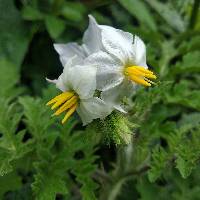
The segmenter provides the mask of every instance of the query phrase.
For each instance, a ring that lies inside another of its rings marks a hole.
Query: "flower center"
[[[157,78],[152,71],[149,70],[144,68],[145,67],[137,66],[133,66],[125,68],[124,74],[129,77],[130,80],[142,85],[147,86],[151,86],[151,84],[156,84],[152,81],[148,79],[155,79]]]
[[[57,116],[64,112],[65,111],[67,111],[62,121],[62,124],[66,122],[69,117],[74,113],[77,107],[78,103],[78,96],[73,92],[64,92],[50,100],[46,105],[50,105],[53,104],[51,108],[52,110],[58,107],[59,107],[55,113],[54,112],[53,116]]]

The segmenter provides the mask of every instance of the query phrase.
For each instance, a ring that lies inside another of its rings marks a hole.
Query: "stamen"
[[[64,124],[67,120],[75,111],[77,107],[77,104],[76,104],[72,106],[66,114],[62,121],[62,124]]]
[[[150,86],[152,85],[143,79],[139,78],[136,76],[131,75],[130,78],[131,80],[139,84],[141,84],[145,86]]]
[[[137,66],[132,66],[131,69],[132,67],[141,71],[147,73],[153,74],[153,72],[149,70],[144,68],[145,67]]]
[[[156,79],[157,78],[156,75],[152,74],[145,74],[145,77],[153,79]]]
[[[52,115],[55,116],[59,115],[65,111],[67,111],[67,112],[63,120],[62,121],[63,124],[75,111],[78,104],[78,96],[76,95],[72,92],[63,92],[63,93],[57,96],[48,102],[46,105],[49,105],[54,104],[51,108],[52,110],[58,107],[59,107],[57,111]]]
[[[58,95],[52,99],[48,102],[47,103],[46,105],[50,105],[56,102],[61,98],[66,97],[70,95],[72,95],[73,97],[74,93],[72,92],[65,92],[61,93],[60,95]]]
[[[60,100],[56,100],[58,101],[51,107],[52,110],[56,108],[72,97],[73,97],[74,94],[72,93],[68,93],[70,94],[63,95],[63,96],[58,99]]]
[[[148,78],[152,79],[156,79],[157,78],[152,71],[149,70],[144,68],[145,67],[137,66],[130,66],[132,67],[127,67],[125,70],[125,75],[129,77],[130,79],[131,80],[139,84],[146,86],[151,86],[151,84],[155,84],[154,82],[148,79]]]
[[[60,114],[65,111],[72,106],[77,102],[77,98],[78,97],[74,96],[72,98],[64,103],[53,115],[57,115],[56,116]]]
[[[143,79],[150,83],[156,85],[156,83],[146,78]]]

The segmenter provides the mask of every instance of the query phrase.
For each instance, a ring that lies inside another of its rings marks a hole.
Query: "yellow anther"
[[[144,78],[144,80],[154,85],[156,85],[156,83],[146,78]]]
[[[131,80],[139,84],[146,86],[150,86],[152,85],[143,79],[136,77],[138,76],[131,75],[130,78]]]
[[[57,101],[51,108],[52,110],[56,108],[72,97],[74,94],[72,93],[65,93],[65,95],[61,96],[57,99]]]
[[[145,77],[153,79],[156,79],[157,78],[156,75],[152,74],[145,74]]]
[[[137,66],[132,66],[132,67],[141,71],[147,73],[153,74],[153,72],[149,70],[144,68],[145,67]]]
[[[65,111],[77,102],[78,99],[77,96],[73,96],[73,97],[64,103],[53,115],[58,115]]]
[[[68,119],[75,111],[77,107],[77,104],[76,104],[72,106],[66,114],[62,121],[62,124],[64,124]]]
[[[76,108],[78,105],[78,96],[76,95],[72,92],[63,92],[63,93],[57,96],[48,102],[46,105],[49,105],[54,104],[51,108],[51,109],[55,109],[55,108],[59,107],[58,109],[53,115],[53,116],[57,115],[56,116],[68,110],[68,111],[65,116],[61,123],[63,123],[75,112]]]
[[[64,92],[62,93],[59,95],[58,95],[52,99],[48,102],[47,103],[46,105],[50,105],[56,102],[60,99],[64,98],[65,97],[66,98],[71,95],[72,96],[75,94],[72,92]]]
[[[130,66],[132,67],[127,67],[125,70],[125,75],[129,77],[130,79],[131,80],[139,84],[146,86],[151,86],[151,84],[156,84],[148,79],[148,78],[152,79],[156,79],[157,78],[156,75],[153,74],[153,72],[140,66]]]

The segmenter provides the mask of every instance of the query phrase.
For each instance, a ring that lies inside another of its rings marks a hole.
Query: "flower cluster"
[[[123,107],[122,102],[122,98],[130,96],[137,83],[146,86],[150,86],[154,83],[149,79],[156,79],[156,77],[152,71],[148,70],[146,62],[146,50],[145,45],[139,37],[115,28],[109,26],[97,24],[96,20],[91,16],[89,16],[89,25],[83,36],[83,45],[78,45],[77,43],[59,44],[53,44],[60,57],[61,62],[64,67],[63,72],[56,81],[47,79],[48,81],[56,84],[56,87],[63,92],[48,102],[47,105],[52,105],[52,109],[58,108],[54,115],[59,115],[64,112],[66,113],[62,121],[63,124],[76,110],[84,125],[88,124],[94,119],[98,118],[102,119],[109,115],[115,109],[121,112],[126,112]]]

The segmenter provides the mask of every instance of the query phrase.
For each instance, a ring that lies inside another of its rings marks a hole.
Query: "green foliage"
[[[15,87],[19,81],[20,76],[19,78],[18,69],[15,67],[17,66],[11,63],[11,62],[6,59],[1,59],[0,62],[0,71],[2,75],[0,81],[1,88],[0,91],[0,96],[3,98],[9,99],[11,100],[19,95],[23,91],[23,87]]]
[[[152,30],[155,31],[157,29],[155,21],[153,17],[150,13],[148,8],[147,8],[145,3],[143,1],[135,0],[119,0],[120,3],[134,16]],[[139,9],[142,12],[138,12]]]
[[[56,17],[52,16],[46,16],[45,21],[46,26],[48,31],[52,38],[56,38],[63,32],[65,28],[65,24],[64,21]]]
[[[22,184],[21,177],[15,172],[11,172],[13,173],[10,173],[6,175],[0,177],[0,198],[3,199],[3,195],[8,191],[13,191],[21,188]]]
[[[67,172],[73,173],[76,177],[77,182],[82,184],[80,191],[84,199],[95,199],[95,196],[93,192],[96,188],[96,184],[91,180],[91,176],[96,168],[93,164],[96,158],[93,154],[94,148],[94,144],[90,142],[84,142],[82,135],[85,133],[81,132],[75,132],[72,136],[71,133],[73,128],[77,122],[73,120],[69,122],[66,126],[62,127],[59,123],[54,120],[55,127],[52,127],[52,122],[49,118],[50,115],[47,108],[41,99],[34,99],[30,97],[21,97],[19,102],[23,105],[25,118],[25,122],[29,131],[35,139],[35,151],[38,159],[34,162],[34,166],[36,173],[34,176],[34,181],[32,185],[33,191],[36,199],[55,199],[57,194],[65,195],[69,192],[66,187],[73,187],[73,183],[71,182],[69,174]],[[84,153],[83,158],[76,158],[76,153]]]
[[[16,8],[15,9],[14,3],[12,0],[8,0],[8,1],[1,0],[0,3],[0,26],[2,31],[0,31],[0,42],[1,46],[0,49],[0,53],[1,59],[4,58],[8,59],[9,61],[13,63],[19,68],[23,60],[29,43],[31,38],[31,34],[28,27],[22,19],[21,14]]]
[[[17,108],[13,105],[15,104],[8,105],[8,103],[5,99],[1,99],[0,103],[1,103],[2,106],[0,110],[1,123],[0,127],[0,131],[2,135],[1,137],[0,144],[1,152],[0,157],[1,161],[0,174],[1,175],[7,174],[8,172],[12,171],[12,162],[24,156],[27,152],[31,151],[31,147],[29,146],[29,142],[23,143],[22,141],[24,137],[25,131],[26,130],[22,130],[17,132],[17,128],[21,117],[21,113],[17,113]],[[16,113],[15,115],[12,114]]]
[[[25,177],[17,175],[19,171],[30,172],[33,180],[32,185],[32,193],[30,193],[30,182],[26,190],[28,198],[44,199],[55,199],[57,194],[61,194],[70,199],[69,189],[75,187],[80,187],[80,191],[82,195],[83,199],[96,199],[94,192],[98,186],[91,178],[96,168],[95,161],[97,157],[94,156],[95,144],[85,140],[81,131],[72,133],[72,130],[77,123],[77,120],[72,120],[65,126],[62,127],[56,119],[50,118],[50,111],[45,105],[45,101],[50,98],[53,93],[55,94],[55,88],[50,87],[43,92],[45,98],[34,98],[29,96],[17,97],[23,90],[17,86],[19,81],[19,73],[13,65],[6,61],[2,61],[0,67],[1,74],[5,74],[0,81],[2,86],[0,90],[1,97],[0,100],[0,151],[0,181],[1,186],[0,195],[3,198],[7,191],[13,191],[13,195],[19,196],[19,198],[26,198],[24,193],[20,191],[24,189],[20,180]],[[19,164],[21,162],[31,162],[28,166]],[[80,158],[75,155],[80,153],[84,155]],[[82,186],[75,186],[75,180]],[[76,178],[71,179],[70,174],[73,174]],[[23,128],[20,127],[23,122]]]
[[[29,141],[24,143],[23,141],[25,130],[18,130],[19,123],[21,119],[22,114],[18,105],[17,102],[10,102],[18,95],[19,95],[22,90],[14,86],[17,84],[19,77],[16,68],[8,62],[3,60],[0,64],[0,71],[3,76],[1,80],[1,87],[0,92],[1,96],[0,101],[1,106],[0,109],[0,131],[1,135],[0,140],[0,158],[1,162],[0,167],[0,175],[2,176],[8,173],[13,170],[14,161],[19,159],[24,156],[27,152],[31,151],[30,143]]]
[[[151,168],[148,172],[148,176],[150,181],[152,182],[156,180],[156,179],[162,175],[162,173],[166,168],[167,163],[166,163],[168,159],[167,158],[167,153],[161,148],[155,148],[152,153],[152,157]]]
[[[99,199],[118,200],[140,199],[145,200],[196,200],[200,197],[199,174],[200,144],[200,83],[200,38],[199,34],[200,20],[199,0],[174,1],[170,0],[165,1],[157,0],[120,0],[116,1],[108,0],[81,1],[53,0],[9,0],[5,1],[0,0],[0,60],[0,187],[0,199],[4,200],[23,199],[30,200],[34,199],[43,200],[65,199],[76,200],[82,199],[87,200]],[[88,14],[94,15],[100,24],[108,24],[140,36],[147,45],[147,63],[156,72],[158,79],[156,86],[147,89],[138,86],[131,101],[125,102],[129,110],[128,115],[114,112],[104,120],[96,120],[85,128],[80,125],[78,116],[74,115],[63,127],[60,123],[61,119],[51,117],[52,112],[45,104],[59,92],[53,85],[47,86],[45,77],[53,79],[58,77],[62,69],[58,56],[52,47],[54,42],[65,43],[71,41],[80,41],[82,34],[88,23]]]
[[[181,32],[185,30],[185,23],[182,19],[180,14],[173,8],[173,4],[167,3],[162,3],[156,0],[157,1],[144,0],[164,19],[172,28],[174,28],[176,30]]]

